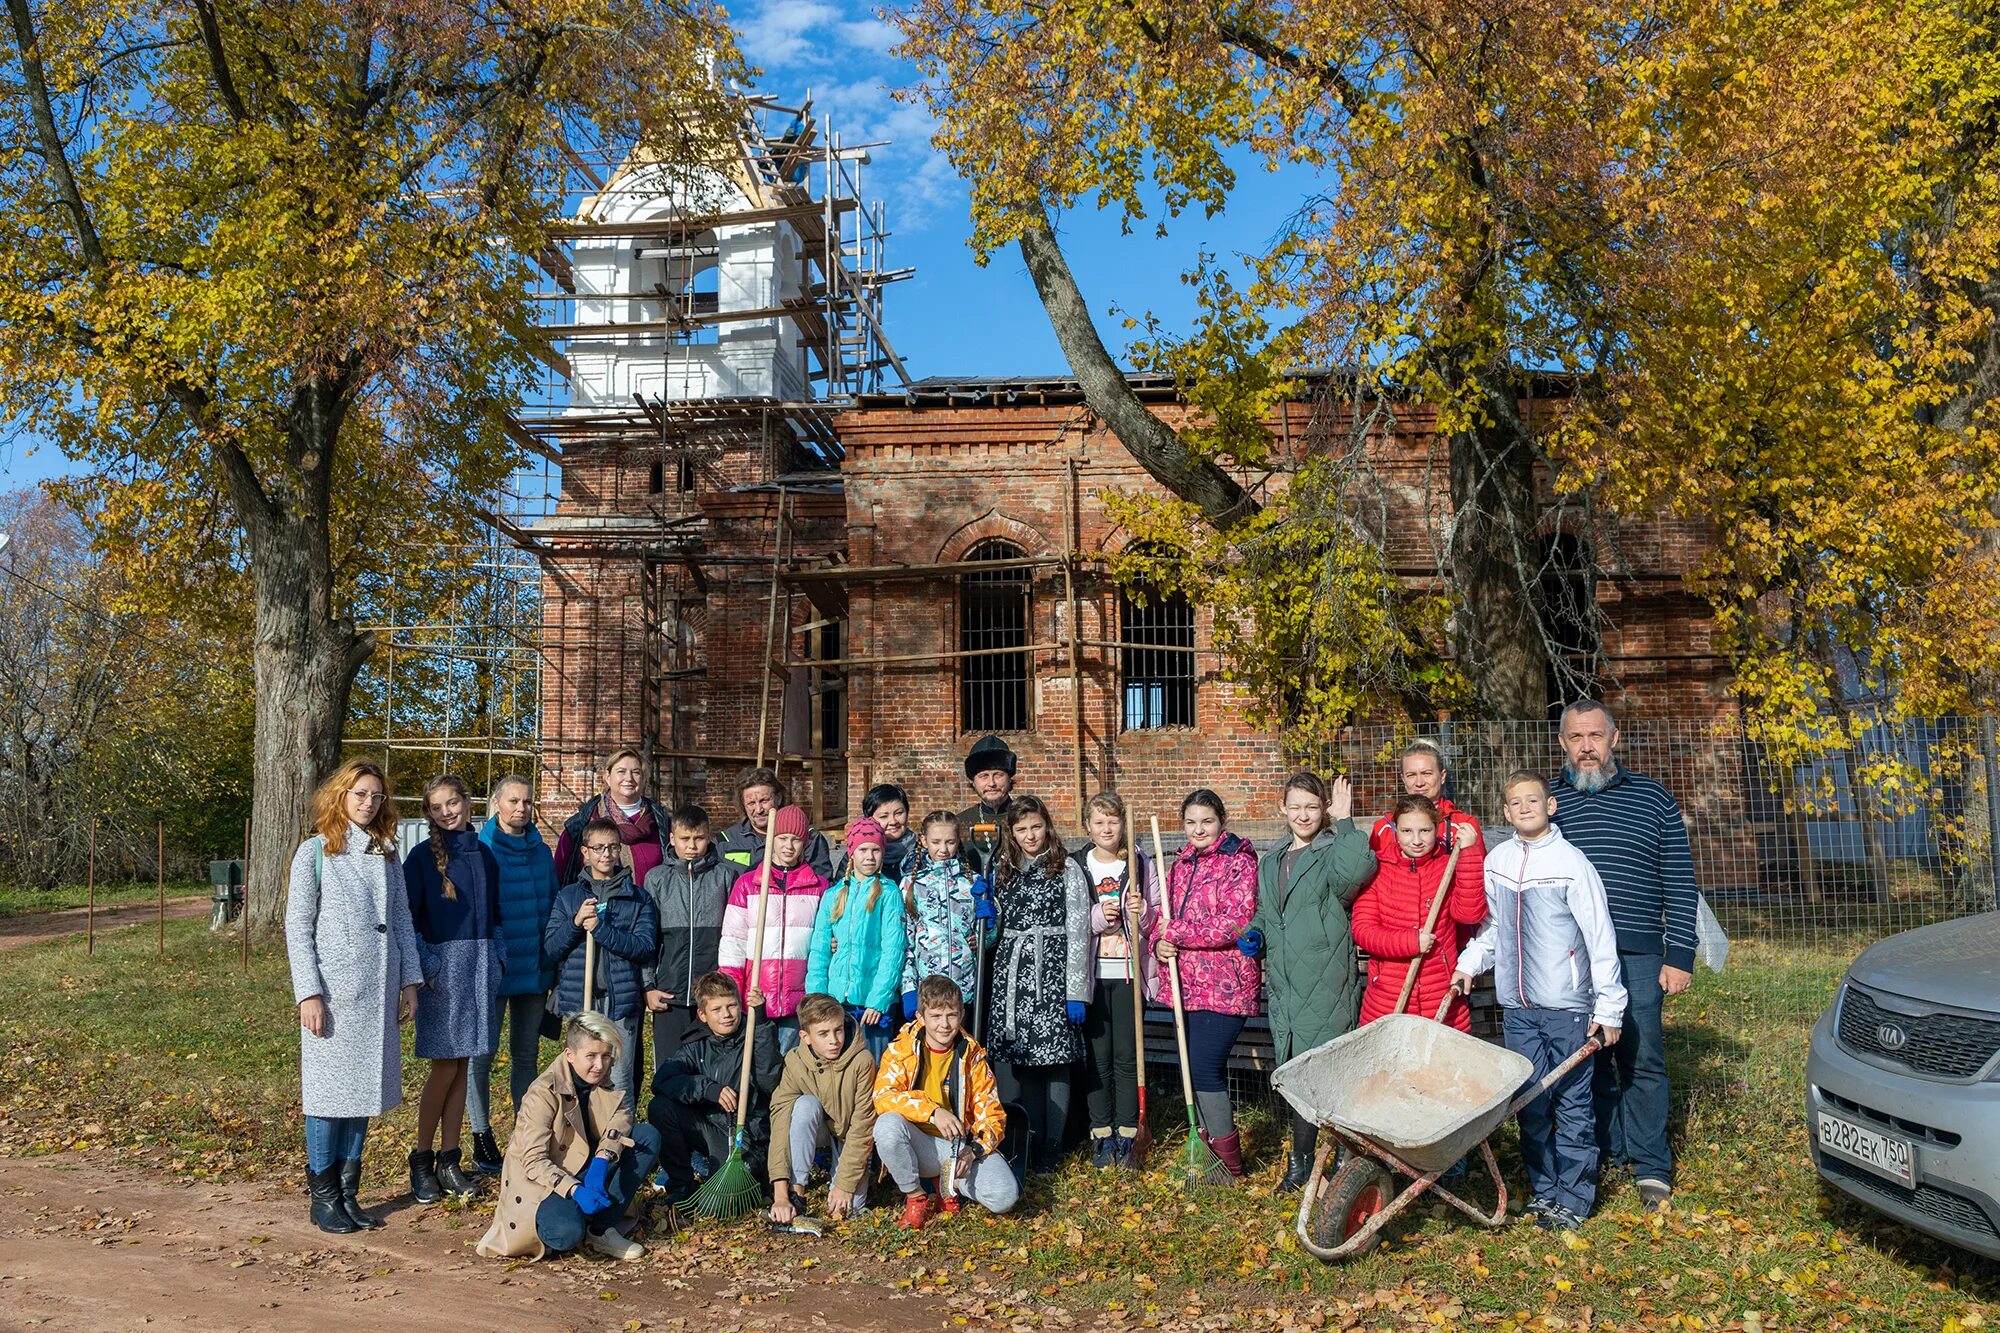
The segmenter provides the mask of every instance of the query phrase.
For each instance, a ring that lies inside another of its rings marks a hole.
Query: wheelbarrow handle
[[[1508,1109],[1507,1115],[1513,1115],[1545,1094],[1586,1059],[1595,1055],[1602,1047],[1601,1039],[1592,1036],[1577,1051],[1518,1096]]]

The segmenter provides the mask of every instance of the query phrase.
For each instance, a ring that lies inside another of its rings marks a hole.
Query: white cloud
[[[752,62],[768,70],[819,63],[825,60],[817,30],[834,24],[844,16],[841,9],[822,0],[767,0],[739,26],[739,39],[742,49]]]

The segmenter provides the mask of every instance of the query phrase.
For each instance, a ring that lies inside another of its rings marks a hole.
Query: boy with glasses
[[[583,875],[557,895],[544,931],[543,952],[558,974],[556,994],[561,1013],[572,1015],[588,1010],[601,1014],[617,1028],[624,1039],[612,1072],[612,1085],[636,1103],[636,1071],[640,1048],[639,1027],[645,1008],[645,979],[656,961],[659,916],[653,898],[635,886],[623,859],[623,846],[616,823],[599,817],[585,824],[581,840]],[[596,939],[596,958],[592,996],[585,993],[586,936]]]

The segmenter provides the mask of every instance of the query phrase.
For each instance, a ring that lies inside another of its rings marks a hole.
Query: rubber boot
[[[379,1229],[385,1224],[363,1211],[358,1203],[358,1191],[361,1175],[361,1160],[355,1159],[337,1163],[337,1174],[341,1206],[356,1228],[363,1230]]]
[[[1300,1192],[1310,1178],[1314,1153],[1294,1150],[1287,1155],[1287,1169],[1273,1193],[1286,1194]]]
[[[474,1197],[478,1192],[478,1183],[462,1169],[460,1148],[439,1150],[436,1156],[436,1179],[446,1193],[463,1198]]]
[[[443,1198],[443,1189],[436,1168],[438,1155],[431,1150],[411,1150],[408,1158],[410,1171],[411,1194],[418,1203],[435,1203]]]
[[[1210,1148],[1222,1162],[1230,1177],[1230,1184],[1243,1179],[1244,1171],[1240,1148],[1240,1131],[1233,1131],[1225,1136],[1209,1138],[1204,1131],[1203,1137]]]
[[[333,1234],[350,1234],[359,1229],[342,1207],[336,1168],[331,1166],[322,1171],[314,1172],[309,1170],[307,1180],[310,1203],[310,1220],[322,1231]]]
[[[472,1164],[475,1171],[484,1176],[499,1176],[503,1169],[503,1160],[498,1150],[493,1134],[489,1131],[472,1133]]]

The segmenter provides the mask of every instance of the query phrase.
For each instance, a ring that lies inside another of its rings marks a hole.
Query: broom
[[[1177,956],[1167,963],[1188,1126],[1188,1132],[1183,1164],[1189,1189],[1211,1183],[1218,1184],[1229,1177],[1227,1169],[1202,1135],[1191,1078],[1182,991]],[[1155,816],[1151,819],[1156,881],[1159,887],[1163,920],[1170,926],[1173,920],[1171,898],[1165,875],[1158,820]]]
[[[1135,1068],[1137,1107],[1137,1130],[1126,1149],[1125,1163],[1132,1171],[1142,1172],[1152,1143],[1147,1114],[1147,1093],[1144,1021],[1145,996],[1143,981],[1141,925],[1128,910],[1126,923],[1132,992],[1133,1019],[1135,1036]],[[1145,894],[1143,875],[1135,875],[1142,904]]]
[[[736,1124],[731,1151],[726,1159],[691,1196],[674,1209],[677,1218],[733,1219],[747,1214],[762,1202],[763,1191],[746,1162],[748,1110],[757,1010],[746,1002],[743,1052],[737,1092]],[[764,854],[755,911],[756,927],[753,939],[749,991],[761,990],[761,966],[775,824],[774,817],[767,824]]]

